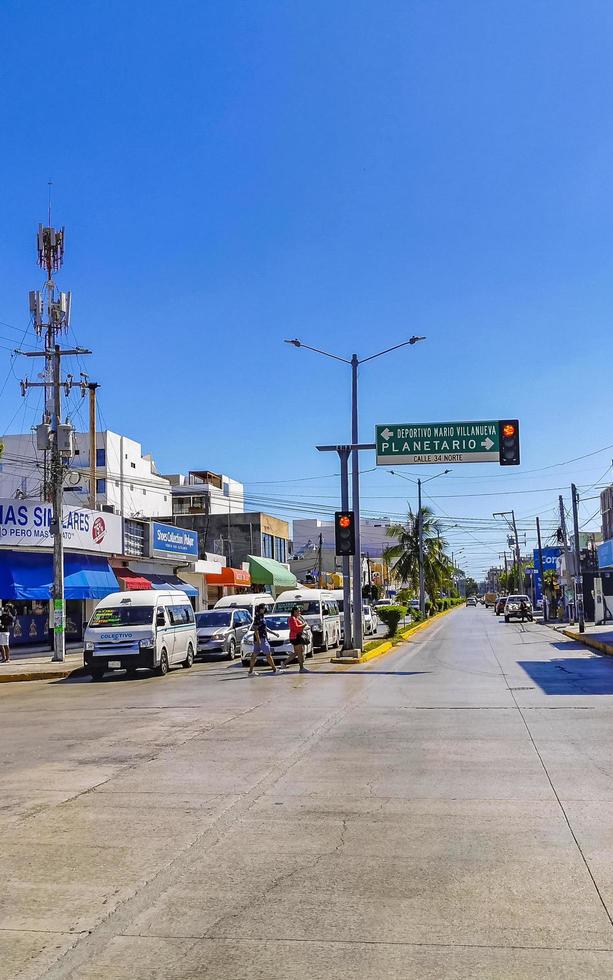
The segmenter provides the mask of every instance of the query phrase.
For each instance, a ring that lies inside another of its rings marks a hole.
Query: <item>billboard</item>
[[[556,565],[558,557],[562,554],[562,547],[551,546],[542,548],[543,568],[544,572],[551,571],[556,571]],[[534,573],[534,580],[535,596],[537,600],[542,599],[542,585],[540,577],[539,552],[537,547],[533,550]]]
[[[103,554],[122,554],[122,519],[118,515],[65,505],[63,509],[62,532],[64,546],[68,549]],[[51,548],[53,544],[51,529],[53,509],[51,504],[45,502],[0,498],[0,547],[13,548],[20,547],[29,548],[38,547]]]

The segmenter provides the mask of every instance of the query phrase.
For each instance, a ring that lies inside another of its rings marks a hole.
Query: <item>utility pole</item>
[[[583,577],[581,571],[581,563],[579,534],[578,511],[578,502],[579,498],[576,485],[572,483],[571,487],[573,518],[574,531],[575,573],[574,578],[576,613],[579,624],[579,629],[580,633],[585,632],[584,612],[583,603]]]
[[[424,559],[423,530],[422,499],[421,486],[422,486],[421,479],[418,478],[417,482],[418,488],[418,554],[419,576],[419,606],[422,617],[425,617],[425,582]]]
[[[538,549],[539,571],[541,583],[543,610],[543,622],[547,622],[547,605],[545,591],[544,571],[542,550],[540,524],[538,515],[536,518],[536,525]]]
[[[67,331],[70,324],[71,292],[60,292],[56,295],[53,273],[61,268],[63,261],[65,237],[65,228],[56,229],[51,226],[51,208],[49,203],[49,220],[47,226],[39,225],[37,236],[38,264],[47,271],[47,279],[44,289],[29,292],[29,307],[36,335],[40,337],[44,334],[44,350],[24,353],[28,357],[44,357],[46,365],[45,380],[41,382],[21,381],[21,392],[24,397],[30,387],[39,387],[45,389],[45,403],[42,422],[36,429],[36,448],[44,452],[46,462],[48,450],[51,451],[49,488],[44,488],[51,498],[52,512],[50,529],[53,539],[53,588],[52,593],[53,661],[65,660],[65,615],[62,523],[63,513],[63,488],[65,469],[69,460],[74,454],[73,427],[68,423],[62,424],[61,403],[62,385],[67,395],[74,383],[71,374],[63,382],[61,372],[61,357],[92,353],[82,348],[62,350],[57,342],[58,335]],[[85,381],[79,385],[83,396],[85,391]]]
[[[318,556],[318,586],[320,590],[323,586],[322,583],[323,574],[322,561],[323,537],[323,533],[321,531],[319,535]]]
[[[91,509],[95,511],[96,507],[97,482],[96,477],[97,468],[96,463],[97,456],[96,441],[96,392],[99,384],[92,382],[88,382],[87,386],[89,394],[89,429],[90,445],[89,449],[90,461],[90,492],[89,496]]]
[[[560,525],[562,533],[563,541],[562,540],[565,559],[565,563],[566,575],[570,575],[570,567],[568,543],[567,534],[564,503],[562,497],[560,494],[559,501]],[[574,620],[574,613],[571,619],[571,624]]]
[[[523,583],[521,580],[521,564],[520,549],[514,510],[512,510],[511,513],[515,544],[515,559],[517,571],[517,585],[518,591],[522,591]]]

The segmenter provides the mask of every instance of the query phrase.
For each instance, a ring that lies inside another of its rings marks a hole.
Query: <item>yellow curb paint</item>
[[[63,679],[74,675],[76,676],[85,674],[83,668],[72,668],[68,670],[44,670],[37,672],[24,672],[9,674],[0,673],[0,683],[22,682],[31,681],[42,680]]]
[[[395,645],[390,641],[386,641],[357,658],[331,658],[330,663],[345,665],[360,664],[388,653]],[[461,607],[455,606],[436,614],[432,617],[414,626],[410,626],[402,631],[403,642],[411,635],[420,631],[426,628],[437,620]]]
[[[581,643],[586,646],[594,649],[608,656],[613,656],[613,645],[609,645],[585,635],[568,630],[562,630],[563,635],[571,639]]]

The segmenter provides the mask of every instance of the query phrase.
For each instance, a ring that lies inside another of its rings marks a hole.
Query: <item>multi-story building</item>
[[[191,514],[217,514],[240,513],[244,512],[244,489],[243,484],[223,474],[217,474],[207,470],[191,470],[187,475],[179,474],[168,474],[164,477],[171,483],[172,503],[172,516]]]
[[[172,512],[171,482],[158,474],[151,455],[143,455],[141,444],[125,436],[107,430],[96,433],[96,504],[98,509],[135,519],[163,517]],[[3,438],[4,451],[0,460],[0,497],[40,498],[48,475],[45,453],[36,449],[35,436],[31,433],[18,435],[8,435]],[[75,454],[71,461],[65,482],[65,504],[73,506],[88,506],[90,495],[90,456],[88,432],[75,432]]]

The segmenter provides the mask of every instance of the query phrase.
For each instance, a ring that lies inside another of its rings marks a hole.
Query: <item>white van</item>
[[[241,595],[233,595],[220,598],[215,604],[214,609],[245,609],[250,613],[252,620],[255,616],[255,608],[259,605],[265,605],[267,614],[273,611],[274,601],[273,597],[268,593],[246,593]]]
[[[322,647],[326,650],[339,645],[341,638],[341,625],[339,609],[334,595],[331,591],[298,587],[293,590],[286,591],[280,594],[275,602],[273,612],[277,614],[290,614],[293,607],[298,606],[305,621],[309,623],[313,634],[313,643],[315,647]]]
[[[155,669],[163,677],[174,664],[189,668],[193,665],[197,644],[196,624],[193,609],[187,595],[180,591],[143,590],[111,593],[98,603],[84,634],[84,658],[93,680],[100,680],[106,671],[124,669],[131,675],[139,668]]]

